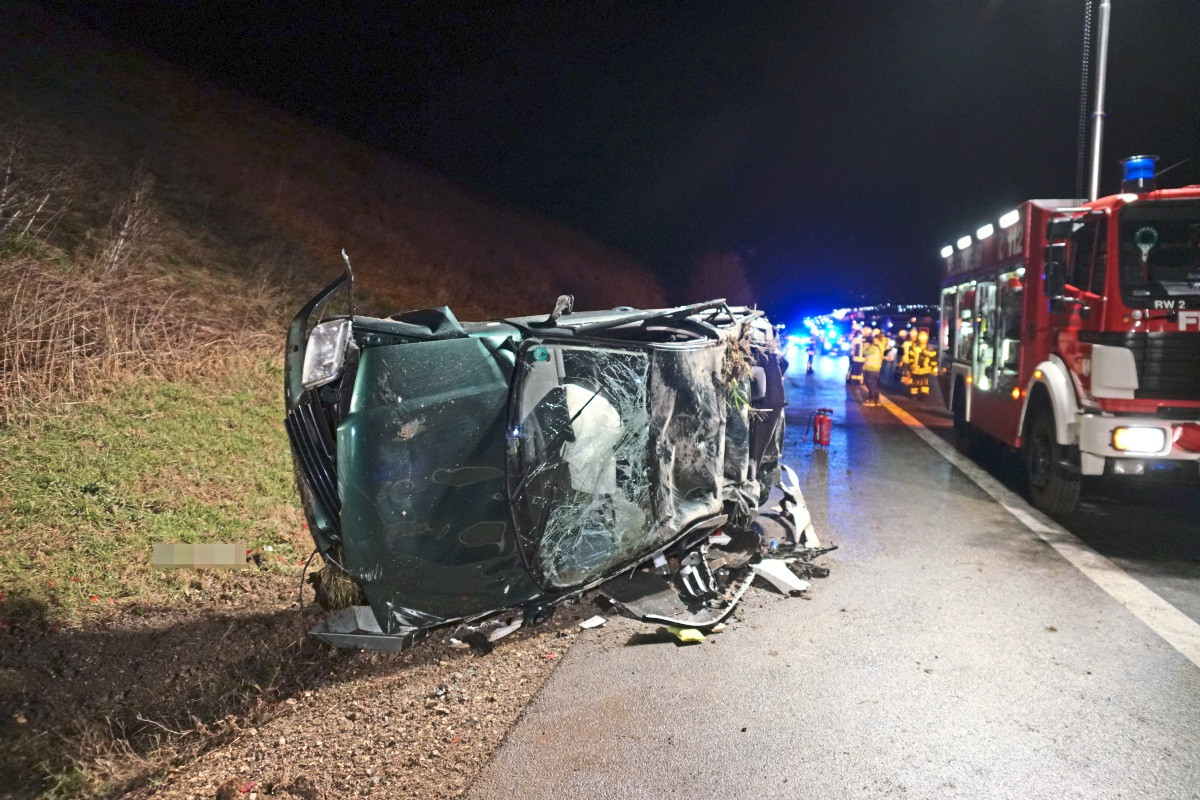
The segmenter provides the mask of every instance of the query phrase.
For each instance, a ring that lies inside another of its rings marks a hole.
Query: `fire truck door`
[[[1080,341],[1080,334],[1086,331],[1100,331],[1103,322],[1107,252],[1107,217],[1103,214],[1091,214],[1076,221],[1067,247],[1065,271],[1066,285],[1063,298],[1051,300],[1051,320],[1055,329],[1056,349],[1072,371],[1087,383],[1091,345]]]

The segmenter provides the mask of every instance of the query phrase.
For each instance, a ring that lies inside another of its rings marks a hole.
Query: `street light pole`
[[[1104,106],[1111,1],[1101,0],[1099,8],[1099,21],[1095,99],[1096,103],[1093,117],[1092,158],[1090,188],[1090,200],[1096,200],[1099,194],[1099,182],[1102,138],[1105,114]]]

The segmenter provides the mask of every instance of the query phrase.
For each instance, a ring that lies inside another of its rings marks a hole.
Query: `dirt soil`
[[[510,634],[486,657],[449,647],[441,634],[400,655],[334,650],[305,634],[326,613],[313,605],[298,608],[296,576],[259,573],[248,596],[201,590],[188,608],[116,607],[109,616],[64,629],[28,609],[0,608],[0,797],[306,798],[368,797],[425,798],[458,796],[467,788],[579,633],[577,622],[597,612],[588,601],[561,606],[550,621]]]
[[[312,800],[347,797],[404,798],[452,798],[465,792],[560,660],[575,636],[577,616],[562,608],[556,621],[511,635],[486,657],[449,648],[439,639],[419,646],[411,655],[360,654],[340,682],[298,692],[284,701],[286,712],[257,728],[243,728],[232,742],[175,771],[161,788],[133,795],[155,799],[267,797]]]

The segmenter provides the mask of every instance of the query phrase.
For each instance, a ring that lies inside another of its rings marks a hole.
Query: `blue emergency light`
[[[1122,192],[1132,193],[1148,192],[1156,189],[1155,171],[1158,157],[1151,155],[1137,155],[1122,160],[1123,169]]]

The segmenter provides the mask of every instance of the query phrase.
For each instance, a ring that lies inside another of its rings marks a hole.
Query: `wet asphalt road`
[[[829,361],[814,378],[791,376],[788,461],[797,470],[820,537],[841,547],[823,560],[834,573],[813,586],[810,599],[787,598],[765,589],[752,589],[729,629],[699,645],[679,646],[644,624],[612,617],[606,627],[584,633],[469,793],[471,798],[878,798],[1200,798],[1200,669],[1038,538],[887,410],[848,403],[836,363]],[[1196,531],[1196,495],[1171,495],[1179,510],[1147,512],[1090,500],[1071,528],[1095,547],[1109,547],[1129,572],[1194,617],[1200,588],[1189,530]],[[826,454],[801,441],[806,416],[820,404],[835,408],[834,442]],[[1001,452],[981,458],[998,476],[1008,470]],[[919,413],[932,424],[945,418],[932,411]]]
[[[1057,519],[1060,524],[1095,550],[1109,558],[1192,619],[1200,622],[1200,486],[1138,483],[1102,478],[1088,478],[1085,483],[1079,507],[1071,514]],[[974,461],[1014,491],[1024,493],[1026,489],[1023,465],[1015,452],[1006,452],[998,443],[985,440],[976,444],[971,454]],[[954,443],[951,417],[940,402],[914,403],[900,399],[906,409],[947,442]]]

